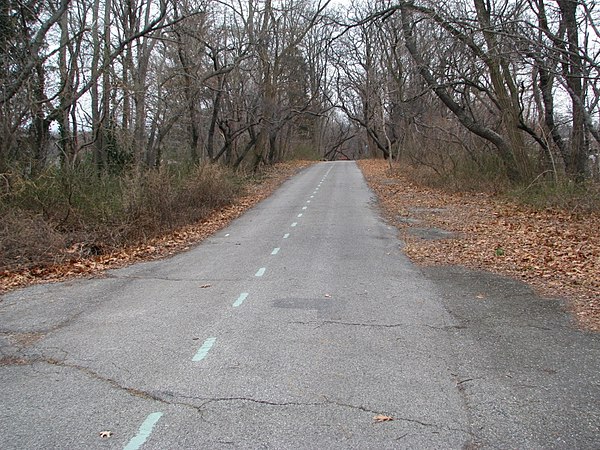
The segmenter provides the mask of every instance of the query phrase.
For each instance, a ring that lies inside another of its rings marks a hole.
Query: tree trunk
[[[579,34],[576,11],[578,3],[573,0],[557,0],[567,33],[567,50],[563,57],[563,71],[571,98],[572,116],[572,127],[570,147],[570,153],[565,161],[567,173],[576,181],[583,181],[585,176],[587,153],[587,141],[585,137],[585,122],[583,78],[583,68],[579,45]]]
[[[405,40],[405,45],[416,65],[419,73],[423,79],[436,95],[456,117],[462,125],[475,134],[486,140],[495,146],[504,164],[507,176],[512,181],[521,181],[522,177],[516,165],[515,159],[510,146],[501,135],[479,122],[475,121],[463,107],[454,101],[447,91],[445,87],[438,84],[419,51],[416,44],[416,40],[412,32],[411,13],[406,4],[401,3],[399,8],[401,13],[402,29]]]

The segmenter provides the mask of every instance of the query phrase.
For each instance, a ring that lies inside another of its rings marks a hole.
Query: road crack
[[[285,407],[289,406],[296,407],[312,407],[333,406],[341,408],[347,408],[374,415],[375,416],[383,414],[391,416],[395,421],[399,421],[413,423],[425,427],[439,428],[444,429],[445,427],[435,424],[426,422],[416,419],[400,416],[386,411],[376,410],[363,405],[355,405],[332,400],[325,397],[323,401],[317,402],[279,402],[259,399],[248,397],[221,397],[206,399],[198,408],[203,409],[212,403],[225,402],[247,402],[270,406],[281,407]],[[465,432],[463,430],[453,430],[448,427],[448,430]]]
[[[384,324],[370,323],[350,322],[338,321],[326,320],[321,323],[321,325],[326,325],[328,324],[332,325],[355,326],[365,327],[382,328],[387,328],[406,327],[407,325],[402,323],[392,324]]]
[[[41,363],[78,371],[87,376],[89,378],[107,384],[114,389],[135,397],[157,402],[172,406],[180,406],[191,409],[198,413],[202,413],[200,407],[186,402],[169,400],[159,393],[155,393],[127,386],[112,378],[104,376],[97,372],[87,367],[77,364],[68,363],[54,358],[40,357],[33,358],[19,358],[10,365],[16,365],[23,366],[27,365],[32,366],[37,363]],[[176,394],[166,393],[171,397],[180,397]]]

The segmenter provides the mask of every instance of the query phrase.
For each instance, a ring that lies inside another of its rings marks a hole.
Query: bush
[[[58,169],[51,169],[32,180],[15,174],[5,174],[7,188],[0,199],[0,269],[46,264],[72,257],[66,250],[76,248],[79,254],[98,254],[119,246],[134,244],[181,226],[204,219],[214,210],[231,203],[241,190],[243,184],[230,170],[214,165],[201,165],[178,170],[147,170],[118,175],[109,173],[99,178],[89,166],[66,172]]]
[[[126,230],[123,232],[127,240],[143,239],[161,232],[204,219],[211,211],[231,203],[240,190],[239,183],[230,171],[215,165],[200,165],[182,173],[173,173],[166,170],[150,171],[130,178],[124,181],[123,198]]]
[[[600,183],[593,181],[589,181],[586,183],[576,183],[571,180],[558,178],[558,180],[550,179],[545,179],[541,177],[527,186],[513,188],[507,192],[507,196],[515,201],[531,206],[538,209],[556,208],[578,212],[585,212],[600,211]]]
[[[0,217],[0,268],[8,269],[41,264],[49,264],[57,261],[65,247],[65,237],[40,215],[29,211],[16,208],[12,208],[4,211]]]

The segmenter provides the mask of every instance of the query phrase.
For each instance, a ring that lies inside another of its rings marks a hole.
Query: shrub
[[[45,264],[71,257],[67,249],[77,248],[80,254],[97,254],[115,247],[137,243],[151,237],[206,218],[210,212],[232,202],[242,187],[242,183],[230,170],[214,165],[200,165],[177,170],[147,170],[118,175],[110,172],[99,178],[90,167],[82,167],[74,171],[49,170],[32,180],[13,174],[5,175],[9,186],[0,199],[0,268]]]

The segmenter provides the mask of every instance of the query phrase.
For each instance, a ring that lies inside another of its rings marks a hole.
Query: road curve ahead
[[[315,164],[287,182],[275,194],[199,246],[167,260],[145,263],[109,272],[105,278],[36,286],[0,296],[0,448],[136,449],[255,448],[600,448],[599,338],[572,329],[558,302],[535,298],[529,289],[514,281],[455,268],[420,270],[403,256],[396,232],[381,219],[373,196],[354,162]]]

